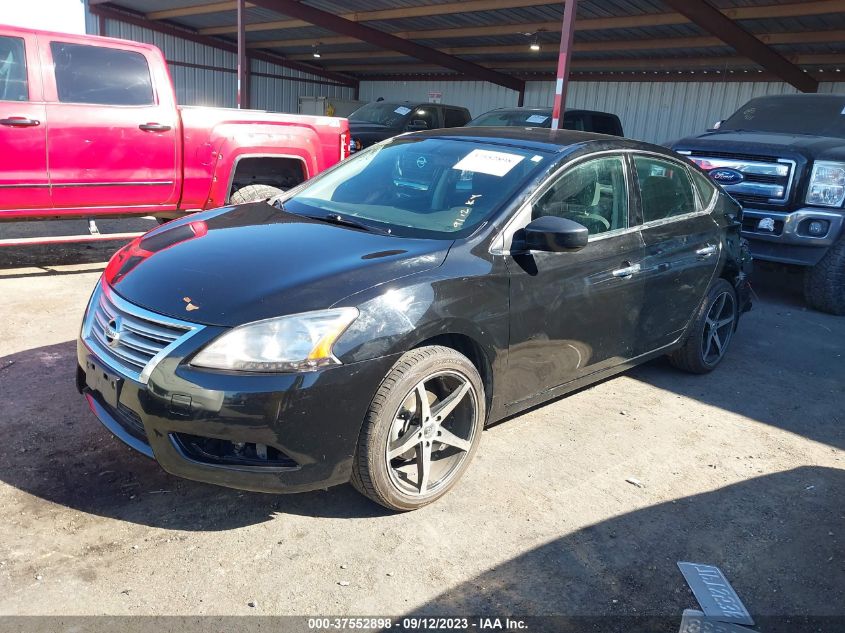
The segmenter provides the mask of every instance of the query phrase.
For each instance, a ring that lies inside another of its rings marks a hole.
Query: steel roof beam
[[[717,9],[703,0],[663,0],[663,2],[688,18],[699,27],[717,37],[733,48],[740,54],[753,60],[766,70],[777,75],[783,80],[804,92],[814,93],[818,91],[818,82],[799,67],[791,62],[777,51],[765,44]]]
[[[740,56],[715,56],[694,58],[620,58],[573,60],[573,70],[598,70],[615,71],[626,70],[659,71],[698,70],[715,72],[733,69],[749,69],[756,72],[757,62]],[[332,66],[334,70],[344,70],[352,72],[374,72],[382,75],[394,70],[398,73],[425,73],[433,68],[431,65],[413,64],[359,64]],[[540,60],[488,62],[490,68],[544,72],[553,71],[558,60],[552,59]],[[845,66],[845,54],[800,54],[788,57],[790,64],[811,66],[828,65]]]
[[[385,20],[478,12],[539,6],[557,5],[561,4],[561,0],[466,0],[457,2],[448,2],[440,4],[424,4],[415,6],[366,11],[350,12],[339,14],[342,18],[355,22]],[[252,26],[246,30],[270,30],[294,28],[298,28],[309,25],[301,20],[280,20],[263,22]],[[220,34],[232,32],[232,27],[210,27],[200,31],[206,34]],[[152,19],[159,15],[178,12],[179,9],[150,13]],[[253,7],[258,3],[252,2]]]
[[[576,42],[573,48],[574,52],[596,52],[724,47],[725,43],[719,38],[711,36],[696,36],[653,39]],[[845,29],[824,31],[754,34],[757,38],[767,44],[781,44],[815,42],[838,42],[845,41]],[[524,44],[510,45],[478,46],[439,48],[440,51],[452,55],[479,55],[528,54],[527,48]],[[351,59],[394,58],[398,56],[396,52],[390,51],[354,50],[327,53],[323,51],[321,60]],[[287,59],[307,61],[313,57],[309,54],[290,54]],[[314,40],[303,40],[299,46],[310,46]],[[330,44],[327,40],[319,40],[322,45]]]
[[[349,20],[334,14],[311,7],[295,0],[253,0],[253,3],[267,9],[300,19],[342,35],[354,37],[381,48],[390,49],[431,64],[469,75],[477,79],[500,85],[515,91],[522,91],[525,82],[514,77],[444,53]]]
[[[741,7],[721,10],[731,20],[746,20],[835,14],[845,11],[845,0],[815,0],[804,2]],[[514,34],[514,29],[530,32],[537,31],[560,32],[561,22],[556,20],[473,27],[466,27],[399,32],[392,35],[408,39],[461,38],[465,37]],[[579,31],[617,29],[686,24],[690,23],[690,19],[680,13],[654,13],[624,16],[579,19],[575,28]],[[246,30],[251,32],[307,27],[307,22],[300,20],[284,20],[280,21],[248,24]],[[201,28],[200,34],[215,35],[235,32],[236,26]],[[357,15],[359,21],[378,18],[361,18],[371,12],[361,12],[342,16]],[[458,3],[458,7],[472,7],[474,0]],[[447,5],[427,5],[430,16],[437,7]],[[462,12],[469,12],[469,8],[464,8]]]

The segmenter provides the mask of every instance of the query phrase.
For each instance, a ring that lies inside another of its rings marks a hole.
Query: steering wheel
[[[604,217],[598,214],[588,213],[574,213],[572,219],[576,221],[585,220],[589,220],[599,222],[604,228],[604,230],[609,230],[611,225],[609,221]]]

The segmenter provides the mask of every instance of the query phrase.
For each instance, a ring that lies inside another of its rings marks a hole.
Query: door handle
[[[612,273],[613,276],[619,278],[628,278],[640,272],[641,268],[640,264],[634,264],[632,265],[626,262],[627,266],[619,269],[613,270]]]
[[[707,258],[711,256],[717,252],[717,247],[714,245],[707,245],[707,246],[696,250],[695,253],[699,259],[703,259]]]
[[[162,124],[154,123],[147,123],[139,125],[139,129],[143,131],[152,132],[165,132],[170,130],[172,126]]]
[[[38,120],[25,117],[13,116],[5,119],[0,119],[0,125],[15,127],[32,127],[39,126],[41,122]]]

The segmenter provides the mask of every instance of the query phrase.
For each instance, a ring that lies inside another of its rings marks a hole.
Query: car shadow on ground
[[[100,425],[75,387],[76,349],[74,340],[0,358],[0,399],[3,403],[3,414],[0,418],[0,480],[40,499],[33,501],[33,511],[37,511],[42,499],[84,512],[149,526],[178,530],[207,531],[227,530],[268,521],[277,513],[343,518],[382,516],[388,512],[362,497],[348,485],[317,492],[292,495],[273,495],[238,491],[189,481],[169,475],[154,462],[128,448]]]
[[[533,621],[530,631],[678,631],[682,610],[699,607],[676,565],[679,560],[718,565],[765,633],[845,630],[845,539],[842,528],[845,517],[845,471],[820,467],[804,467],[765,476],[618,516],[562,537],[527,552],[450,589],[414,611],[411,615],[455,614],[560,616],[565,618]],[[819,618],[813,628],[800,623],[804,616]]]
[[[674,369],[665,358],[632,369],[627,375],[659,388],[715,407],[714,416],[719,416],[721,409],[845,450],[845,415],[843,393],[845,381],[845,318],[820,313],[805,306],[801,293],[801,276],[787,271],[755,270],[754,285],[758,294],[752,311],[742,316],[726,357],[717,369],[706,375],[691,375]]]

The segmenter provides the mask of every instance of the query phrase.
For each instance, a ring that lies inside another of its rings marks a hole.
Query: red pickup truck
[[[347,119],[305,116],[219,108],[177,106],[173,86],[163,54],[154,46],[116,39],[60,34],[0,26],[0,220],[146,215],[169,219],[180,214],[265,197],[303,181],[344,158],[348,152],[349,134]]]

